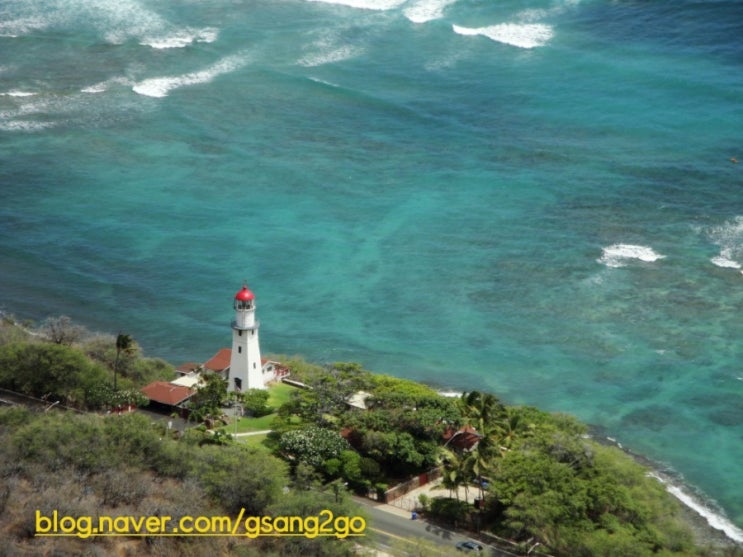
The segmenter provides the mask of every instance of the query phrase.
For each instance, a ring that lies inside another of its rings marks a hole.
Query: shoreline
[[[680,502],[684,520],[688,525],[697,542],[701,545],[708,545],[718,548],[738,547],[743,548],[743,530],[737,526],[725,515],[724,511],[711,500],[706,503],[697,496],[689,492],[689,486],[680,481],[671,474],[663,471],[663,466],[649,458],[628,449],[615,439],[599,433],[599,428],[589,425],[589,435],[591,439],[602,445],[618,448],[637,462],[650,470],[648,475],[654,478],[662,484],[666,490]],[[715,509],[709,503],[714,504]]]
[[[667,467],[643,455],[628,449],[615,439],[605,434],[602,427],[587,423],[588,437],[600,444],[617,448],[648,469],[648,474],[664,485],[665,489],[680,502],[684,520],[689,527],[697,543],[703,546],[707,545],[717,548],[743,548],[743,529],[734,524],[726,515],[724,510],[701,491],[696,495],[694,486],[685,483],[674,474],[672,468],[669,474]],[[462,397],[461,391],[417,381],[428,386],[442,396],[452,398]],[[18,321],[12,313],[0,309],[0,319],[10,319],[15,326],[19,327],[33,337],[39,335]]]
[[[587,424],[589,429],[589,437],[600,444],[617,448],[645,467],[649,469],[648,474],[664,485],[665,489],[680,502],[684,520],[693,534],[695,541],[702,546],[708,545],[717,548],[729,548],[738,547],[743,548],[743,530],[734,524],[725,514],[723,509],[716,505],[712,507],[688,491],[690,487],[681,482],[671,474],[663,471],[663,466],[649,458],[628,449],[615,439],[604,434],[601,427]],[[441,396],[450,397],[460,397],[463,393],[455,390],[433,387]]]

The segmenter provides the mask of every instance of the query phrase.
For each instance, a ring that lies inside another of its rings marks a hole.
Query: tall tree
[[[457,500],[459,500],[459,487],[464,486],[466,495],[468,491],[468,482],[472,479],[467,460],[468,454],[456,451],[446,448],[440,448],[444,470],[442,478],[442,486],[449,490],[451,497],[451,491],[455,492]]]

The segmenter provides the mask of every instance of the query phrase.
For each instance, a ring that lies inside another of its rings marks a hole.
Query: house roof
[[[203,367],[214,372],[221,372],[228,368],[229,368],[231,359],[231,348],[222,348],[210,359],[202,365]]]
[[[187,387],[176,385],[163,381],[155,381],[142,388],[141,391],[149,400],[172,406],[175,406],[183,402],[192,396],[195,391]]]
[[[200,364],[193,362],[188,362],[182,364],[176,368],[177,372],[186,374],[199,370]]]
[[[478,443],[482,436],[478,433],[476,429],[470,425],[467,425],[456,431],[452,428],[448,428],[444,433],[442,437],[446,444],[464,450],[470,450]]]

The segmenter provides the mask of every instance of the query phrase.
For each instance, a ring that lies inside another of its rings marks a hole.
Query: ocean
[[[300,354],[313,362],[356,361],[373,371],[419,380],[444,389],[493,391],[504,401],[574,414],[623,446],[654,461],[675,492],[734,539],[743,539],[743,1],[681,0],[173,0],[13,0],[0,3],[0,310],[31,320],[64,314],[94,330],[132,334],[148,355],[180,363],[205,360],[231,340],[232,297],[245,280],[256,295],[263,353]]]

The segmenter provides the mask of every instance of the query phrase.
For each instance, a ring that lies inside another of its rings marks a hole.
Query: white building
[[[255,316],[256,303],[254,294],[245,284],[234,297],[233,306],[235,315],[231,325],[232,331],[232,348],[221,348],[207,361],[201,364],[191,362],[183,364],[176,369],[179,376],[172,384],[196,389],[201,381],[201,375],[203,371],[218,373],[228,382],[228,391],[243,391],[256,388],[265,389],[268,383],[289,375],[289,370],[278,362],[261,358],[259,340],[259,323]]]
[[[260,324],[255,315],[256,306],[254,293],[244,284],[242,288],[234,297],[235,318],[232,322],[232,346],[229,369],[226,375],[229,391],[240,391],[255,388],[266,388],[266,384],[270,379],[264,377],[259,344],[259,330]]]

